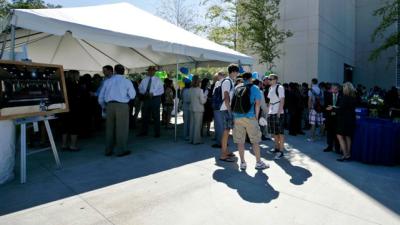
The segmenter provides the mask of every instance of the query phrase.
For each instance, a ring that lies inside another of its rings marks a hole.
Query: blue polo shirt
[[[250,101],[252,105],[252,106],[249,112],[245,114],[233,113],[235,119],[236,118],[253,118],[256,116],[255,113],[255,109],[254,105],[256,100],[261,100],[261,92],[258,86],[254,85],[252,85],[250,95]],[[244,81],[244,85],[245,85],[249,83],[248,81]],[[241,85],[243,85],[242,83]]]

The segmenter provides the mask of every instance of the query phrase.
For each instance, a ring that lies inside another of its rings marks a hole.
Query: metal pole
[[[20,156],[21,163],[20,168],[20,181],[21,183],[25,183],[26,181],[26,124],[24,121],[20,126],[21,133],[20,142],[20,149],[21,153]]]
[[[177,102],[178,98],[178,95],[176,94],[175,101],[174,107],[175,113],[175,135],[174,133],[175,137],[174,138],[175,142],[177,142],[177,125],[178,109],[178,100]],[[175,75],[176,84],[178,84],[176,87],[178,87],[179,89],[178,79],[179,65],[179,60],[177,55],[176,57],[176,77]],[[178,90],[176,92],[177,94]]]
[[[15,31],[15,26],[13,25],[11,25],[11,47],[10,45],[11,49],[10,47],[11,53],[11,60],[15,60],[15,34],[16,36]]]

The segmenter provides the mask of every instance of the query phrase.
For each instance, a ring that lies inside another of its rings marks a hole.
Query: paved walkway
[[[161,139],[145,138],[138,139],[131,133],[130,147],[133,151],[132,155],[121,158],[103,156],[103,147],[104,137],[100,135],[82,142],[82,151],[77,153],[65,152],[61,153],[63,168],[56,171],[50,152],[44,152],[28,157],[28,182],[22,186],[17,180],[0,187],[0,224],[44,225],[83,224],[132,224],[136,225],[149,224],[187,225],[198,224],[262,224],[281,225],[298,224],[311,225],[334,224],[346,225],[369,224],[400,225],[400,167],[384,167],[367,165],[355,162],[345,163],[336,162],[335,153],[323,153],[324,142],[307,143],[304,136],[288,137],[288,158],[276,161],[265,151],[271,147],[272,142],[262,142],[262,157],[272,168],[262,171],[256,171],[253,167],[255,163],[253,155],[247,150],[248,168],[246,172],[240,172],[237,164],[217,161],[218,151],[209,147],[212,140],[206,140],[206,144],[194,146],[187,144],[181,140],[174,144],[172,136],[173,131],[168,131]]]

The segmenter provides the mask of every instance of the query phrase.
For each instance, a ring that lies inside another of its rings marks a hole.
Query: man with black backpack
[[[308,102],[309,114],[309,122],[311,126],[311,136],[307,140],[313,142],[311,141],[315,141],[316,135],[316,127],[318,127],[322,128],[323,124],[324,124],[323,107],[323,93],[319,87],[318,85],[318,81],[315,77],[313,80],[312,78],[312,86],[308,93],[309,98]]]
[[[278,75],[274,74],[269,75],[270,86],[268,94],[268,98],[270,99],[269,105],[268,120],[268,128],[269,132],[273,135],[275,143],[275,148],[270,150],[269,153],[275,153],[275,159],[279,159],[284,157],[284,113],[285,95],[285,91],[282,85],[278,84]]]
[[[243,76],[244,83],[239,85],[235,87],[234,95],[232,101],[232,109],[234,116],[234,122],[233,135],[234,143],[236,143],[238,148],[241,162],[240,167],[241,170],[245,170],[247,166],[244,156],[245,144],[246,138],[246,134],[248,134],[256,158],[256,162],[255,169],[259,169],[261,170],[270,167],[262,161],[260,157],[260,150],[259,143],[261,140],[261,134],[260,127],[258,123],[258,117],[260,112],[261,96],[261,92],[259,88],[251,83],[252,73],[244,73]]]

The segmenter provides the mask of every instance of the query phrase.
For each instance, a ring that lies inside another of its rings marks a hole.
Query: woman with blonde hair
[[[200,81],[201,83],[199,76],[195,75],[192,79],[192,86],[189,91],[190,107],[189,106],[190,112],[190,123],[189,140],[191,144],[201,144],[202,142],[201,133],[203,117],[204,109],[204,103],[205,105],[207,99],[207,95],[205,95],[200,87]]]
[[[355,90],[353,86],[350,82],[346,82],[343,86],[343,96],[337,104],[337,127],[336,131],[339,142],[343,156],[337,160],[342,162],[350,159],[351,155],[351,144],[352,138],[356,125],[356,116],[355,112],[356,100]]]

